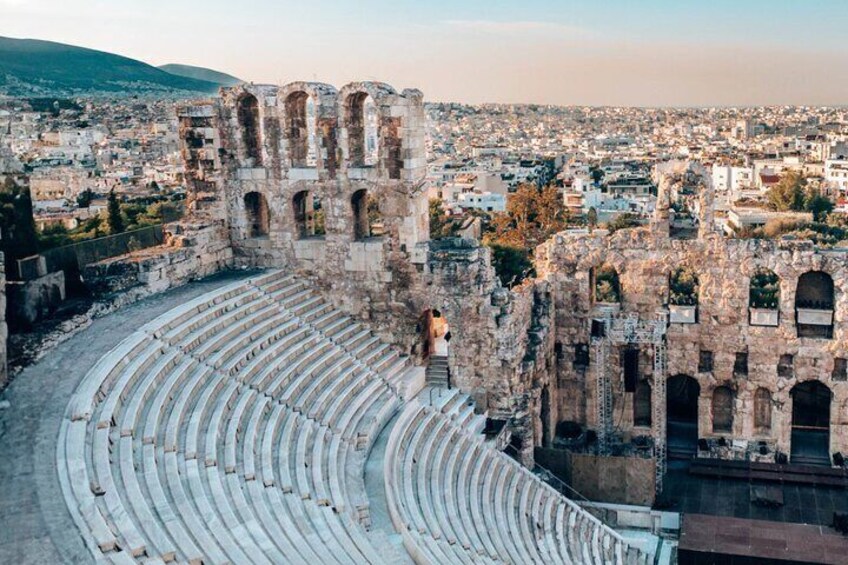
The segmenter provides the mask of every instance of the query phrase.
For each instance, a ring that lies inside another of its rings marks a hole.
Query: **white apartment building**
[[[741,192],[753,189],[755,185],[754,169],[750,167],[740,167],[725,165],[713,165],[712,170],[712,180],[715,191],[720,194],[725,193],[732,197],[737,197]]]
[[[481,192],[459,193],[456,203],[459,207],[466,209],[476,209],[491,212],[504,212],[506,209],[506,197],[502,194],[496,194],[488,192],[480,193]]]
[[[843,193],[848,193],[848,159],[843,158],[839,159],[828,159],[825,163],[825,181],[831,186]]]

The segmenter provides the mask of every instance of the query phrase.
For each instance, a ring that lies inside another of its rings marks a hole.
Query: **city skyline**
[[[213,68],[256,83],[281,83],[293,80],[316,80],[337,84],[364,77],[423,90],[428,100],[471,103],[516,102],[568,105],[671,106],[848,105],[848,55],[839,44],[840,31],[848,21],[848,5],[830,0],[803,3],[750,1],[743,4],[725,1],[686,6],[664,0],[637,3],[617,0],[600,7],[581,2],[528,1],[523,3],[466,1],[459,4],[370,1],[356,5],[330,0],[305,3],[258,0],[235,5],[215,0],[202,3],[192,0],[160,10],[161,0],[124,2],[119,9],[107,2],[61,2],[54,0],[0,0],[4,23],[0,35],[57,41],[120,54],[153,64],[180,63]]]

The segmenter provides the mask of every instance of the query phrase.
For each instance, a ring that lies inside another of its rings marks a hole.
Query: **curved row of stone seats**
[[[434,389],[429,389],[407,404],[395,424],[389,437],[384,465],[388,506],[394,526],[403,535],[405,548],[421,563],[467,563],[488,562],[511,563],[647,563],[648,557],[626,543],[621,537],[578,506],[561,495],[507,455],[492,448],[480,434],[480,416],[473,416],[473,406],[467,396],[454,391],[426,404]]]
[[[368,506],[363,477],[364,457],[372,441],[403,401],[397,394],[408,362],[359,324],[322,301],[307,284],[281,272],[272,272],[227,286],[185,304],[143,326],[96,363],[74,392],[62,423],[56,456],[65,500],[87,546],[99,562],[270,563],[381,563],[385,554],[368,533]],[[333,323],[332,333],[321,329]]]

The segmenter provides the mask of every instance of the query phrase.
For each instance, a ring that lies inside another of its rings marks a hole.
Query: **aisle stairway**
[[[444,355],[440,355],[434,354],[429,357],[426,373],[426,383],[432,386],[449,387],[448,358]]]

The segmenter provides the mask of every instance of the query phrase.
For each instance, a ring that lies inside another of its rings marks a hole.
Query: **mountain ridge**
[[[208,95],[216,93],[221,84],[173,74],[138,60],[108,52],[38,39],[20,39],[0,36],[0,92],[10,96],[77,95],[117,94]]]
[[[204,67],[183,64],[169,63],[170,64],[160,65],[156,68],[177,76],[210,82],[218,84],[222,86],[235,86],[247,82],[227,73]]]

